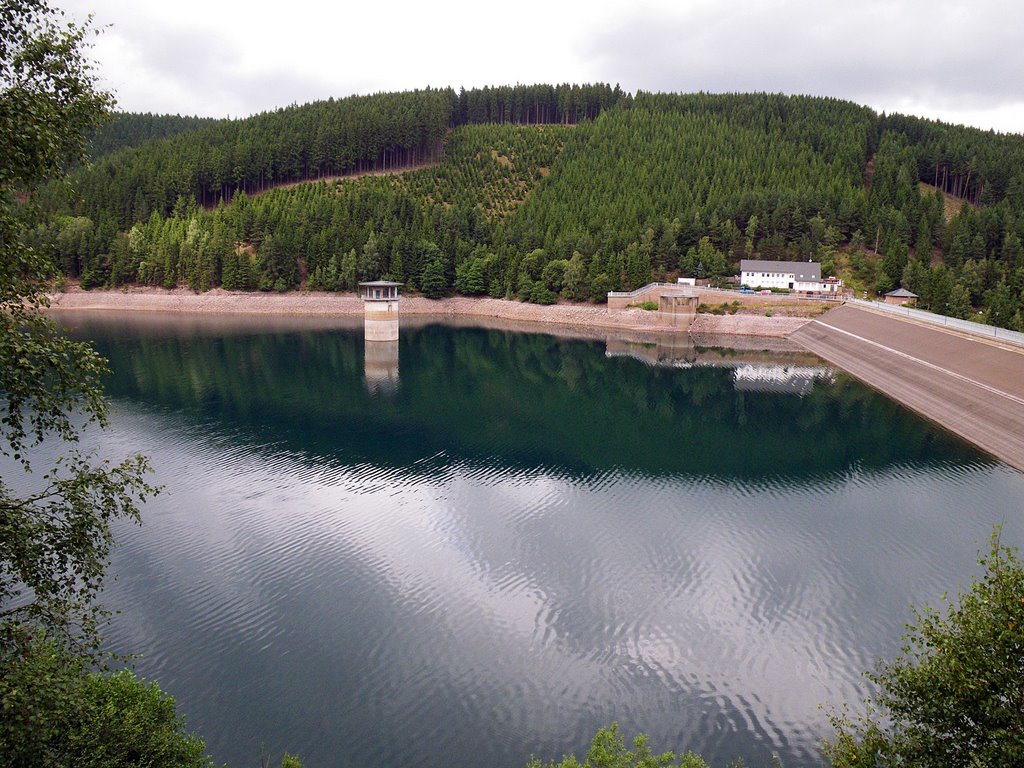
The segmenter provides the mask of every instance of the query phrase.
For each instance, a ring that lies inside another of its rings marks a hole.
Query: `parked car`
[[[742,294],[752,294],[756,292],[752,289],[747,287],[741,287],[739,291]]]
[[[761,295],[771,295],[773,292],[769,289],[763,289],[758,292]]]

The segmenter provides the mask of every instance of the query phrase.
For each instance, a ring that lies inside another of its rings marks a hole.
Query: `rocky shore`
[[[353,294],[318,292],[265,293],[235,292],[216,289],[201,294],[184,289],[169,290],[150,288],[83,291],[76,286],[50,296],[51,308],[61,310],[96,310],[109,311],[326,317],[337,316],[360,316],[363,312],[363,301]],[[488,298],[457,297],[437,300],[404,296],[401,301],[401,315],[478,318],[490,318],[521,323],[642,331],[654,334],[676,334],[681,330],[663,324],[657,312],[634,309],[610,311],[603,305],[562,303],[546,306]],[[698,314],[689,333],[721,335],[785,337],[810,321],[806,316],[767,316],[741,309],[732,315]]]

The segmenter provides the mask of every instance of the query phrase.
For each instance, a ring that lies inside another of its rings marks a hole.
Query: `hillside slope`
[[[360,279],[388,276],[433,296],[453,291],[547,302],[561,298],[602,300],[604,293],[683,273],[709,277],[733,274],[740,257],[819,259],[828,273],[838,261],[857,272],[859,284],[881,292],[902,284],[939,311],[1009,326],[1022,325],[1024,198],[1024,140],[898,116],[880,117],[867,108],[833,99],[762,94],[624,94],[607,86],[518,86],[472,91],[430,90],[317,103],[202,129],[109,155],[76,177],[79,194],[62,213],[55,197],[39,196],[55,215],[37,229],[38,244],[52,253],[65,273],[93,285],[144,284],[284,290],[303,285],[345,291]],[[388,168],[427,155],[440,160],[437,166],[398,176],[306,185],[249,196],[277,182],[309,179],[341,169]],[[976,203],[947,218],[941,195],[922,193],[919,182],[936,180]]]

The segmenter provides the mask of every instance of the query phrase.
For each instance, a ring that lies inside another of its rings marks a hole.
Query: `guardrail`
[[[757,291],[743,292],[737,289],[714,288],[709,286],[691,286],[687,284],[652,282],[640,288],[630,291],[611,291],[607,293],[608,298],[634,298],[657,288],[677,290],[690,294],[698,294],[706,292],[713,292],[717,294],[743,296],[759,295],[763,298],[774,298],[782,300],[825,301],[842,302],[843,296],[829,293],[816,294],[784,293],[761,294]]]
[[[692,287],[683,284],[665,283],[653,282],[629,292],[613,291],[608,292],[607,296],[610,298],[632,298],[643,294],[651,290],[658,288],[684,289]]]
[[[841,294],[831,293],[810,294],[798,293],[779,293],[761,294],[759,290],[744,292],[737,289],[727,289],[707,287],[694,288],[697,292],[713,292],[717,294],[743,296],[747,297],[756,296],[763,299],[771,299],[805,301],[842,303],[844,298]]]
[[[1024,347],[1024,333],[1019,332],[915,309],[908,307],[894,305],[860,299],[850,298],[847,303],[867,309],[905,317],[925,323],[948,328],[985,338],[991,338],[1019,346]]]

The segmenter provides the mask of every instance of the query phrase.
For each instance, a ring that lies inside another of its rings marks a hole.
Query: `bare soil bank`
[[[73,286],[65,292],[51,295],[51,307],[63,310],[145,311],[186,313],[315,316],[362,316],[364,303],[356,295],[321,292],[297,292],[281,294],[234,292],[217,289],[198,294],[186,289],[167,290],[150,288],[106,291],[85,291]],[[492,318],[516,322],[637,331],[659,334],[679,334],[680,330],[662,324],[657,312],[632,309],[609,312],[605,306],[568,303],[543,306],[499,299],[459,297],[437,300],[414,297],[401,299],[401,315],[420,315]],[[742,310],[733,315],[698,314],[689,331],[697,334],[784,337],[805,325],[810,319],[805,317],[766,317],[761,314],[744,314]]]

